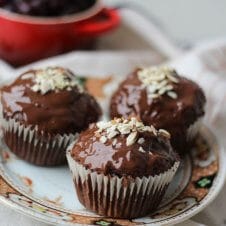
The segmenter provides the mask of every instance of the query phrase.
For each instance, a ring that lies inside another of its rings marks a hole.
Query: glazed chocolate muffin
[[[177,155],[172,149],[170,142],[170,134],[164,130],[157,130],[152,126],[145,126],[135,118],[125,119],[119,118],[108,122],[99,122],[90,126],[87,130],[82,132],[77,141],[68,148],[67,155],[69,166],[72,172],[77,194],[80,201],[86,208],[105,216],[121,218],[131,218],[140,217],[150,213],[156,209],[160,203],[165,193],[166,189],[171,181],[179,165],[179,160]]]
[[[53,16],[58,16],[71,14],[80,12],[85,10],[89,8],[95,4],[96,0],[0,0],[0,7],[4,7],[3,8],[20,14],[36,16],[44,16],[48,17]]]
[[[65,156],[66,147],[75,136],[82,130],[87,128],[90,123],[97,121],[101,113],[100,107],[92,96],[87,93],[84,89],[80,79],[67,69],[56,67],[50,67],[45,69],[28,71],[17,78],[12,84],[5,86],[1,89],[1,97],[3,124],[4,139],[9,148],[18,156],[32,163],[39,165],[56,165],[64,163],[66,159]]]
[[[180,153],[186,153],[194,138],[199,128],[200,120],[204,114],[204,108],[206,100],[205,96],[201,88],[197,84],[186,78],[179,76],[175,70],[165,67],[151,67],[153,68],[137,69],[122,82],[117,90],[112,97],[110,107],[110,113],[112,118],[117,117],[126,117],[135,116],[139,118],[147,125],[152,125],[158,129],[162,128],[170,132],[172,137],[171,141],[174,148]]]

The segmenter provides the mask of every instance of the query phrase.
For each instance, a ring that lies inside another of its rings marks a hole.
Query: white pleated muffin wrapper
[[[156,208],[164,195],[165,191],[169,184],[172,180],[179,166],[179,162],[175,162],[175,163],[170,169],[165,172],[155,176],[142,177],[138,177],[134,178],[127,176],[122,177],[114,176],[107,176],[103,174],[98,174],[97,172],[87,169],[83,166],[75,161],[71,156],[70,150],[71,144],[68,149],[66,154],[70,170],[71,170],[74,182],[77,187],[80,182],[83,184],[86,183],[88,184],[88,180],[91,180],[91,185],[92,187],[90,196],[95,199],[99,204],[99,208],[97,202],[94,206],[96,207],[89,206],[88,208],[93,210],[100,214],[111,216],[109,217],[133,218],[134,210],[138,216],[143,215],[141,203],[142,199],[149,199],[149,204],[154,210],[156,205]],[[126,208],[128,208],[127,213],[121,215],[115,212],[123,211],[123,201],[117,202],[119,199],[123,200],[127,200]],[[153,203],[155,198],[153,197],[159,197],[159,202]],[[99,199],[104,199],[104,201],[99,203]],[[103,210],[104,206],[107,206],[107,209]],[[145,212],[148,210],[144,210],[144,214],[148,214]],[[86,203],[82,203],[86,206],[87,208]],[[81,192],[87,192],[85,191],[78,191]],[[118,211],[115,210],[119,207]],[[123,188],[123,194],[121,193]],[[133,196],[135,191],[135,197]],[[134,208],[134,203],[135,205],[135,211]]]
[[[38,126],[34,126],[30,125],[27,126],[15,121],[15,119],[11,119],[7,120],[2,117],[1,123],[2,121],[3,137],[5,142],[14,153],[23,159],[23,154],[26,160],[35,164],[42,165],[52,165],[59,164],[63,163],[63,158],[65,158],[67,146],[78,137],[78,134],[69,134],[59,135],[61,134],[52,135],[44,133],[38,131]],[[7,133],[7,137],[11,137],[7,142],[6,135]],[[21,152],[21,151],[23,147],[27,147]]]

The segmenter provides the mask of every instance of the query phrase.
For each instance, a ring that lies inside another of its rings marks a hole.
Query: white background
[[[180,43],[184,41],[196,41],[213,39],[221,37],[226,36],[226,0],[105,0],[105,2],[111,5],[116,5],[121,4],[126,5],[130,4],[133,7],[137,5],[164,30],[169,36],[175,40]]]

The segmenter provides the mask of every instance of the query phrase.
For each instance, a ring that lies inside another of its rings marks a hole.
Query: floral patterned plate
[[[158,210],[147,217],[129,220],[113,219],[99,216],[86,210],[79,202],[74,190],[69,170],[67,166],[48,168],[39,167],[31,165],[19,159],[9,151],[2,140],[0,146],[1,153],[0,162],[0,201],[27,215],[29,215],[41,221],[48,223],[57,223],[63,225],[85,224],[100,225],[106,226],[109,225],[136,225],[140,224],[163,225],[169,225],[177,223],[189,218],[200,211],[214,199],[222,187],[224,180],[225,165],[224,163],[223,150],[218,145],[214,137],[207,128],[203,126],[197,139],[191,155],[182,160],[182,163]]]
[[[74,189],[71,176],[67,166],[49,168],[33,166],[19,159],[9,151],[0,138],[0,201],[5,204],[22,213],[47,223],[65,225],[77,225],[81,224],[90,225],[137,225],[141,224],[158,225],[172,225],[183,221],[191,217],[199,212],[209,204],[218,194],[224,183],[224,176],[226,169],[225,159],[222,147],[218,144],[214,136],[207,127],[202,126],[194,147],[191,152],[191,155],[182,160],[180,167],[161,204],[157,211],[143,218],[128,220],[116,219],[112,219],[97,215],[86,210],[79,202]],[[93,77],[88,78],[84,81],[89,91],[99,99],[103,109],[108,109],[108,99],[112,91],[118,84],[118,77],[112,76],[101,78],[97,74],[110,74],[112,70],[120,76],[125,74],[141,61],[147,63],[141,65],[150,65],[149,61],[140,60],[142,55],[138,55],[136,59],[126,55],[112,54],[99,55],[97,53],[78,57],[78,54],[71,54],[38,63],[29,67],[37,67],[49,65],[55,65],[66,66],[82,74],[89,74],[90,71],[98,73]],[[87,68],[87,62],[92,62],[94,63]],[[12,69],[12,77],[17,74]]]

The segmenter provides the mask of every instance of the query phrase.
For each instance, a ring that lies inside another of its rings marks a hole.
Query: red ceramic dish
[[[96,37],[115,28],[119,24],[120,20],[119,16],[116,10],[103,8],[100,0],[97,0],[93,6],[84,12],[66,16],[46,18],[44,17],[35,17],[17,14],[1,9],[0,10],[0,57],[5,60],[14,65],[20,65],[32,62],[33,61],[62,53],[75,49],[82,49],[89,48],[93,43]]]

